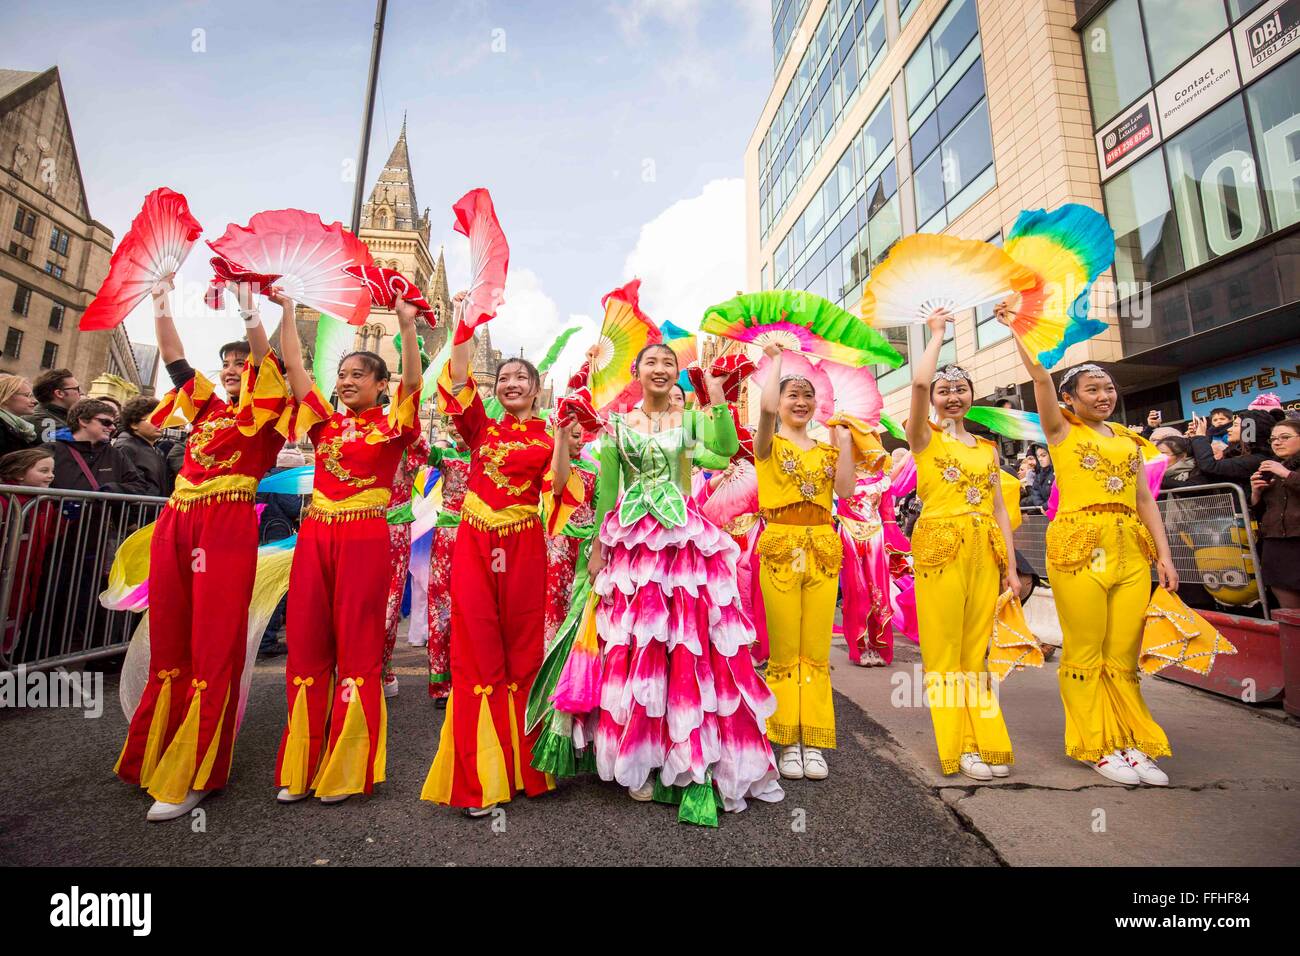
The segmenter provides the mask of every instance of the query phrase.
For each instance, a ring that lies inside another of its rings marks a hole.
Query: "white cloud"
[[[625,261],[625,275],[641,278],[641,307],[658,323],[668,321],[690,330],[697,329],[706,307],[731,297],[744,288],[746,256],[744,182],[740,179],[717,179],[706,184],[698,196],[678,201],[642,227],[636,245]]]
[[[598,324],[589,316],[572,314],[562,317],[557,304],[545,291],[540,277],[530,269],[512,267],[507,276],[504,300],[495,319],[490,324],[493,346],[501,351],[503,356],[518,355],[522,347],[525,356],[538,363],[559,334],[570,325],[579,324],[589,331],[575,335],[562,353],[550,377],[560,391],[570,372],[580,366],[583,354],[595,338]]]

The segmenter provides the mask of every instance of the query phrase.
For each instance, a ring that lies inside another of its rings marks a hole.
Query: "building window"
[[[940,231],[994,185],[993,155],[974,0],[955,0],[944,11],[904,68],[914,171],[913,187],[920,232]]]
[[[57,364],[58,352],[59,348],[57,343],[47,341],[44,345],[40,368],[43,370],[54,368]]]
[[[37,219],[35,213],[20,206],[17,210],[14,223],[14,229],[19,232],[30,237],[34,236],[35,228]]]
[[[61,304],[56,303],[52,305],[49,321],[49,327],[51,330],[58,331],[62,329],[66,307]]]
[[[976,339],[976,346],[977,350],[1007,339],[1012,335],[1011,330],[996,319],[994,310],[996,303],[985,303],[975,307]],[[1000,232],[987,240],[990,244],[1001,247],[1004,243]]]
[[[1116,237],[1115,273],[1122,299],[1125,290],[1136,293],[1138,284],[1158,282],[1182,271],[1182,254],[1172,212],[1163,158],[1158,151],[1145,157],[1103,185],[1108,218]]]
[[[50,250],[62,255],[66,255],[68,251],[69,238],[69,234],[61,230],[57,227],[53,227],[51,233],[49,246]]]
[[[31,290],[19,284],[16,288],[11,310],[16,314],[27,315],[30,303],[31,295]]]
[[[23,337],[24,333],[20,330],[12,327],[8,329],[3,353],[3,357],[11,359],[18,359],[20,356]]]
[[[949,323],[946,329],[945,334],[938,358],[938,366],[941,367],[946,364],[956,364],[955,331],[955,323]],[[932,337],[928,327],[922,327],[923,341],[927,347]]]
[[[879,330],[886,339],[904,358],[904,362],[896,370],[884,365],[877,366],[874,371],[881,394],[888,394],[906,385],[911,380],[910,359],[910,348],[906,326],[885,327]]]
[[[26,248],[19,246],[16,242],[10,241],[8,252],[23,262],[29,261],[30,253]]]
[[[1144,45],[1142,25],[1136,0],[1118,0],[1083,29],[1082,38],[1089,92],[1096,126],[1101,126],[1117,115],[1123,107],[1134,101],[1152,85]]]
[[[1254,241],[1267,232],[1242,99],[1235,97],[1169,141],[1164,149],[1178,222],[1185,268],[1190,268]]]
[[[63,267],[52,261],[47,261],[45,268],[45,272],[52,275],[57,278],[62,278],[64,273]]]
[[[1143,18],[1148,27],[1147,36],[1154,78],[1158,82],[1224,30],[1227,26],[1224,5],[1218,0],[1212,0],[1190,3],[1186,0],[1141,0]]]
[[[900,30],[904,27],[914,13],[920,0],[898,0]]]
[[[1300,57],[1293,57],[1289,62],[1279,67],[1248,89],[1246,97],[1262,169],[1262,180],[1274,229],[1281,229],[1300,220],[1300,105],[1295,92],[1300,88]]]
[[[1229,0],[1229,7],[1233,21],[1235,22],[1241,17],[1261,4],[1265,0]]]

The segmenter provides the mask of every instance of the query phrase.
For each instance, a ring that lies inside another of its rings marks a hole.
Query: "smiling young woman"
[[[929,316],[930,342],[915,367],[906,433],[916,466],[918,495],[925,505],[911,536],[919,633],[928,702],[943,774],[962,773],[978,781],[1008,776],[1015,757],[985,661],[1000,592],[1009,588],[1019,594],[1020,582],[1010,555],[1014,553],[1009,516],[1002,497],[998,454],[994,443],[967,433],[964,422],[974,398],[971,374],[955,365],[936,368],[949,315],[941,309]]]

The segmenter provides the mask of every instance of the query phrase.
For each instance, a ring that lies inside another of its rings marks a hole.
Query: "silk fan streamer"
[[[478,188],[467,193],[454,206],[455,230],[468,237],[470,244],[470,281],[462,318],[454,332],[454,344],[460,344],[472,337],[474,329],[493,318],[503,300],[509,259],[509,247],[496,215],[490,195],[486,189]]]

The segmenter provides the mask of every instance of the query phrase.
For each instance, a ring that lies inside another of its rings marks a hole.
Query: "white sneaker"
[[[787,779],[804,779],[805,773],[801,748],[799,744],[782,747],[781,755],[778,762],[779,772],[781,776]]]
[[[987,765],[995,778],[1004,778],[1009,777],[1011,770],[1011,766],[1004,764],[992,764]]]
[[[467,817],[472,818],[481,818],[491,815],[497,805],[495,803],[482,807],[468,807],[462,809],[462,814]]]
[[[340,803],[350,798],[354,794],[346,793],[319,797],[320,802],[326,804]]]
[[[1142,784],[1154,786],[1168,786],[1169,780],[1167,774],[1159,768],[1155,762],[1141,751],[1135,748],[1119,750],[1119,754],[1136,774]]]
[[[411,647],[426,647],[428,642],[427,636],[416,640],[408,640],[408,645]]]
[[[294,803],[305,799],[310,796],[310,792],[305,792],[296,794],[292,792],[287,788],[281,788],[277,796],[277,801],[284,804]]]
[[[857,662],[858,666],[865,667],[872,667],[885,666],[885,661],[875,649],[868,648],[862,654]]]
[[[959,767],[961,773],[973,779],[984,781],[993,779],[993,772],[977,753],[965,753],[960,756]]]
[[[804,746],[802,750],[804,775],[807,780],[822,780],[828,777],[828,766],[824,757],[819,749]]]
[[[170,820],[186,815],[198,805],[211,791],[190,790],[184,800],[179,804],[167,803],[160,800],[155,802],[147,813],[147,821],[159,822]]]
[[[648,777],[646,781],[638,788],[628,787],[627,791],[630,798],[638,802],[648,802],[652,801],[654,792],[654,782],[652,777]]]
[[[1106,778],[1118,783],[1129,786],[1138,785],[1141,781],[1136,772],[1119,752],[1112,752],[1092,765],[1095,770]]]
[[[397,676],[394,674],[386,677],[383,683],[383,692],[385,698],[393,698],[399,695],[399,685]]]

